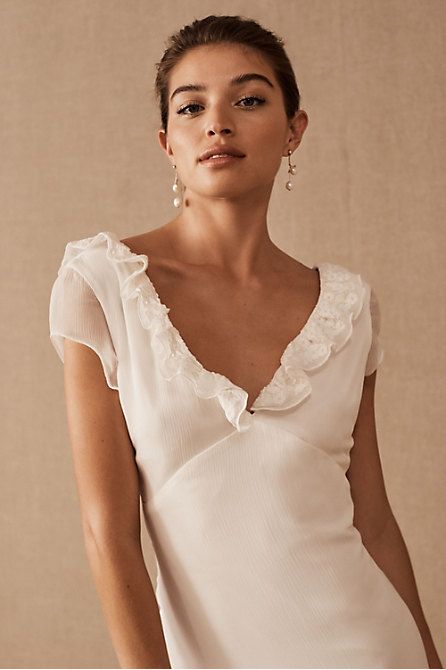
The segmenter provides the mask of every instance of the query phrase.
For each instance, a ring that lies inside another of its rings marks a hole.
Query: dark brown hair
[[[284,48],[284,41],[271,31],[264,28],[254,20],[238,16],[216,15],[210,15],[204,18],[195,20],[170,36],[167,41],[167,47],[160,62],[156,63],[157,71],[155,82],[155,93],[159,104],[162,128],[166,133],[168,116],[168,96],[169,74],[173,68],[187,51],[198,46],[225,43],[235,43],[259,51],[268,62],[272,68],[282,91],[287,118],[291,119],[299,109],[300,101],[300,94],[292,66]]]

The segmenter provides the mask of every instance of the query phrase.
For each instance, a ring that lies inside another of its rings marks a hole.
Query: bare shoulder
[[[144,254],[148,256],[151,262],[151,277],[157,282],[160,290],[166,289],[177,282],[178,278],[182,279],[184,285],[190,293],[194,294],[194,287],[196,283],[202,285],[204,277],[198,268],[185,262],[175,251],[178,246],[175,241],[175,236],[172,232],[171,227],[168,223],[155,229],[141,234],[128,237],[120,240],[125,244],[135,253]],[[280,290],[285,301],[296,294],[307,296],[310,302],[314,300],[314,295],[319,293],[319,274],[316,268],[311,268],[276,246],[272,251],[266,277],[268,288],[267,293],[276,294]],[[192,280],[186,284],[184,280],[188,278]],[[205,279],[212,282],[212,276]],[[222,291],[219,284],[218,292]]]
[[[302,288],[315,288],[319,283],[319,274],[317,269],[306,266],[305,264],[288,254],[282,250],[278,249],[277,257],[278,261],[275,265],[276,272],[284,278],[286,283]]]
[[[165,226],[162,226],[147,232],[122,239],[121,242],[128,246],[134,253],[140,253],[153,256],[163,256],[167,254],[168,250],[167,236],[165,230]]]

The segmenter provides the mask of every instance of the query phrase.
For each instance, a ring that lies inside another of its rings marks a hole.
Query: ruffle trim
[[[197,396],[207,399],[216,397],[220,403],[228,420],[241,432],[249,428],[254,417],[247,408],[248,394],[222,374],[206,370],[188,348],[180,334],[168,316],[170,309],[162,303],[146,271],[150,262],[146,255],[133,253],[112,231],[103,231],[92,237],[70,243],[67,247],[63,262],[67,261],[80,250],[106,242],[106,257],[112,262],[129,264],[129,272],[121,284],[121,296],[123,300],[137,299],[137,309],[141,325],[151,332],[152,342],[163,378],[170,380],[179,374],[191,383]],[[322,366],[333,352],[337,352],[350,340],[353,329],[353,321],[361,314],[367,287],[360,276],[336,264],[326,262],[314,265],[320,272],[320,292],[318,301],[306,323],[299,333],[287,346],[282,355],[279,366],[271,380],[262,390],[252,405],[250,410],[287,410],[301,403],[311,392],[311,383],[307,373]]]

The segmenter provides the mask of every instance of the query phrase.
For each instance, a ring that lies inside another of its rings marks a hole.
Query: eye
[[[178,109],[177,114],[191,115],[195,112],[187,113],[184,111],[194,107],[198,107],[202,106],[198,103],[190,103]],[[261,104],[265,103],[265,99],[255,96],[247,96],[239,100],[239,102],[243,102],[249,100],[254,100]],[[242,105],[242,107],[249,108],[254,107],[258,105]]]
[[[243,98],[238,102],[242,102],[248,100],[255,100],[259,102],[261,104],[262,104],[266,101],[262,98],[261,98],[254,96],[248,96]],[[259,106],[257,105],[248,105],[248,107]]]
[[[197,103],[191,103],[187,105],[186,105],[178,110],[177,113],[178,114],[183,114],[185,110],[190,108],[191,107],[196,107],[201,106]]]

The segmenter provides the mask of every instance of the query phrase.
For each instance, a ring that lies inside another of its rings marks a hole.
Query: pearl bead
[[[179,185],[176,183],[174,183],[172,187],[172,190],[177,193],[179,192]]]
[[[181,198],[177,197],[176,197],[173,202],[174,206],[178,208],[181,206]]]
[[[290,192],[293,187],[293,185],[289,180],[286,184],[287,191],[288,189]]]

